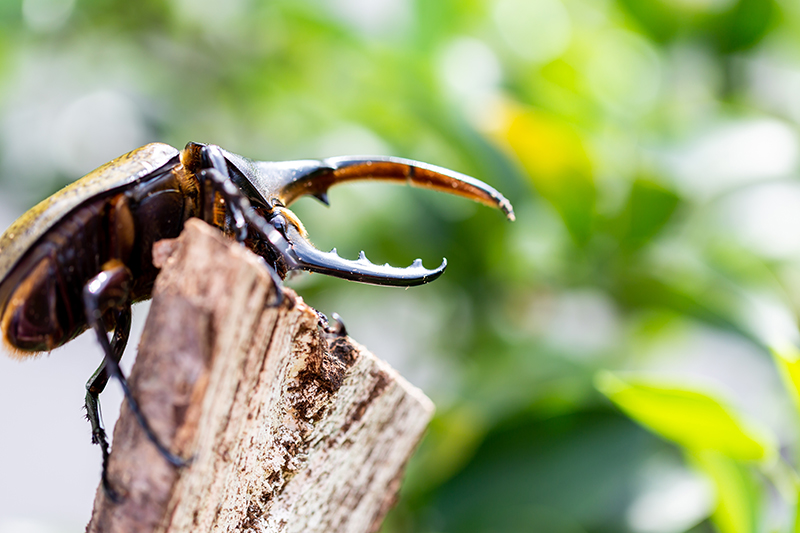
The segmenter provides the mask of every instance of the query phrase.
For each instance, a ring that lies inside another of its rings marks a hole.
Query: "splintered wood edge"
[[[128,531],[133,532],[255,531],[286,532],[342,531],[358,533],[377,530],[396,497],[404,467],[434,412],[430,399],[349,337],[330,338],[318,328],[318,314],[289,289],[283,289],[283,302],[275,307],[276,292],[261,259],[200,221],[190,220],[179,239],[156,244],[153,257],[161,269],[130,383],[154,431],[169,448],[191,462],[183,468],[172,467],[145,438],[125,402],[115,430],[109,468],[110,480],[123,499],[114,504],[99,486],[88,532]]]

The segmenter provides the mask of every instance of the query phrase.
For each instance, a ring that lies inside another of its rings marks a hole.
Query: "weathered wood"
[[[181,456],[193,458],[189,466],[177,469],[169,465],[146,439],[125,404],[115,430],[109,468],[111,483],[125,497],[119,505],[110,501],[99,487],[88,532],[321,531],[367,532],[376,530],[394,500],[405,464],[426,427],[433,410],[431,402],[384,363],[347,337],[331,338],[318,327],[318,315],[288,288],[282,305],[274,308],[275,289],[260,259],[201,222],[190,220],[179,240],[158,243],[155,256],[162,269],[130,382],[145,414],[162,441]]]

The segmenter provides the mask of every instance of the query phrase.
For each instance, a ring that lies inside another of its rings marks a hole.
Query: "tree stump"
[[[146,438],[125,403],[115,429],[109,467],[110,481],[124,499],[113,504],[99,487],[88,532],[203,532],[244,531],[297,532],[332,531],[361,532],[376,531],[396,497],[405,464],[434,412],[431,401],[384,363],[349,338],[327,335],[319,326],[319,315],[290,290],[284,288],[283,304],[275,307],[276,293],[262,259],[198,220],[190,220],[179,239],[157,243],[153,259],[161,268],[130,384],[156,434],[171,450],[192,461],[184,468],[173,468]]]

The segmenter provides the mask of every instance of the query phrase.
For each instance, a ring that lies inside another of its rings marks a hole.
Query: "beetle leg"
[[[198,178],[209,195],[219,192],[225,201],[227,208],[233,217],[236,230],[237,240],[242,241],[247,237],[247,229],[248,225],[254,229],[262,237],[271,243],[286,259],[290,269],[300,267],[288,253],[291,246],[280,232],[253,209],[249,201],[236,186],[228,176],[225,161],[220,150],[212,146],[206,146],[203,151],[211,166],[202,170],[197,173]],[[276,289],[276,301],[273,305],[279,305],[283,302],[282,280],[273,267],[267,264],[268,270]]]
[[[132,278],[130,271],[120,261],[111,261],[102,272],[91,279],[85,286],[83,292],[83,301],[88,324],[94,331],[104,353],[104,364],[99,373],[105,372],[119,381],[132,413],[148,438],[168,461],[175,466],[184,466],[186,461],[170,452],[159,440],[148,423],[132,393],[119,365],[115,352],[115,348],[109,341],[103,319],[105,312],[111,309],[122,309],[129,305],[129,289]],[[124,336],[121,329],[120,337]]]
[[[100,411],[99,395],[105,388],[110,377],[104,360],[86,384],[86,391],[85,401],[86,415],[92,427],[92,443],[97,444],[101,447],[102,459],[102,485],[107,494],[115,501],[119,499],[109,482],[107,473],[109,453],[108,440],[101,420]],[[128,304],[116,312],[114,322],[115,326],[111,346],[111,355],[118,363],[123,354],[129,338],[131,322],[131,308]]]
[[[331,326],[331,333],[338,337],[344,337],[348,336],[347,330],[343,320],[339,314],[334,311],[331,316],[335,324],[334,326]]]
[[[330,319],[324,314],[318,311],[317,312],[319,319],[319,323],[325,333],[330,336],[335,338],[348,336],[346,327],[339,313],[333,312]]]
[[[238,198],[244,199],[232,182],[220,173],[214,173],[212,174],[204,170],[197,174],[203,186],[204,196],[203,220],[215,226],[214,214],[215,196],[218,192],[225,201],[226,209],[231,215],[233,219],[235,237],[238,242],[243,242],[247,237],[247,227],[244,214],[239,204]],[[250,207],[248,202],[247,207]]]
[[[210,167],[197,172],[197,176],[202,186],[203,196],[203,209],[202,218],[207,222],[214,224],[214,203],[216,192],[220,194],[225,202],[227,210],[233,218],[236,241],[243,242],[247,237],[247,226],[245,216],[245,212],[251,209],[250,204],[231,180],[227,174],[226,165],[223,157],[219,150],[214,150],[210,147],[203,147],[204,163]],[[212,169],[217,172],[208,172]]]

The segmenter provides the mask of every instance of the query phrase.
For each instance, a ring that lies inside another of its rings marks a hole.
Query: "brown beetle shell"
[[[162,143],[151,143],[128,153],[102,166],[34,206],[9,227],[0,238],[0,284],[28,250],[51,228],[77,207],[100,194],[124,187],[149,175],[178,156],[179,152],[176,148]]]

